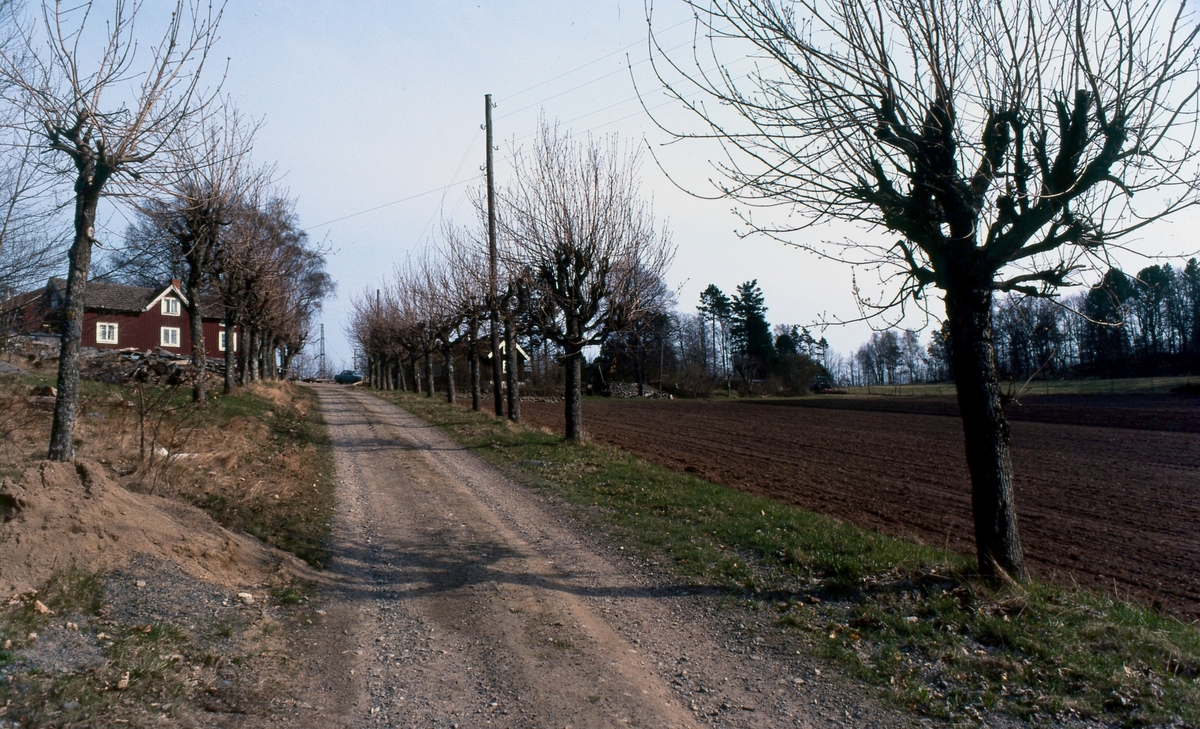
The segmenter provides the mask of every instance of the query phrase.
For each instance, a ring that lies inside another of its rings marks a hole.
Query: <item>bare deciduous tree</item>
[[[518,152],[515,156],[516,177],[512,185],[502,193],[501,227],[505,237],[503,254],[511,271],[523,271],[529,290],[527,307],[534,332],[564,349],[566,436],[570,441],[582,441],[582,360],[584,347],[602,342],[606,336],[630,321],[647,305],[647,291],[636,283],[661,278],[675,252],[665,229],[656,229],[650,204],[639,194],[639,152],[621,149],[617,140],[578,142],[544,122],[537,142],[529,154]]]
[[[465,342],[468,362],[472,407],[476,412],[482,409],[482,397],[480,359],[480,327],[488,315],[488,273],[487,242],[480,237],[472,235],[468,229],[447,224],[444,228],[445,254],[448,264],[446,268],[451,295],[462,315],[462,329],[460,338]]]
[[[72,180],[74,192],[74,233],[70,251],[56,402],[49,448],[51,460],[70,460],[74,454],[73,438],[79,395],[79,356],[86,284],[95,234],[96,211],[101,196],[115,188],[126,191],[165,169],[156,163],[163,146],[203,108],[207,99],[198,86],[222,11],[201,0],[177,0],[161,40],[139,55],[134,22],[142,4],[116,0],[102,31],[89,24],[96,6],[91,2],[65,5],[59,0],[42,3],[42,23],[33,25],[18,47],[0,49],[0,90],[22,115],[18,124],[44,140],[43,160],[55,177]]]
[[[211,289],[210,280],[218,268],[222,237],[231,224],[243,193],[260,188],[269,175],[270,169],[252,170],[248,163],[256,125],[244,119],[232,105],[226,103],[219,111],[204,118],[186,136],[181,134],[168,147],[179,177],[168,186],[163,197],[151,199],[138,206],[156,228],[171,241],[185,269],[184,280],[190,326],[193,370],[193,401],[203,403],[206,399],[206,344],[204,335],[202,294]]]
[[[1198,30],[1194,13],[1184,2],[1002,0],[980,4],[950,0],[684,0],[697,19],[697,35],[706,37],[690,58],[672,57],[650,39],[657,72],[665,91],[701,121],[697,129],[669,128],[677,137],[715,140],[721,147],[719,195],[746,204],[741,216],[751,230],[841,261],[882,266],[896,294],[874,302],[882,308],[923,301],[926,288],[936,287],[944,298],[971,479],[978,562],[983,574],[1027,578],[1016,523],[1008,433],[992,341],[992,299],[997,290],[1047,296],[1104,255],[1108,244],[1146,225],[1197,203]],[[837,218],[895,234],[883,242],[808,243],[803,229]],[[756,207],[798,212],[799,217],[750,215]],[[744,76],[730,64],[749,59],[755,63]]]

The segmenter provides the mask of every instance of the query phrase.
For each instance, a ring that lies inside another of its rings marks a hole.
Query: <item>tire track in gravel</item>
[[[317,390],[334,449],[339,487],[322,644],[310,646],[320,664],[312,702],[321,706],[323,726],[689,727],[705,725],[739,727],[912,726],[917,722],[884,709],[800,656],[788,655],[714,607],[715,598],[638,570],[602,539],[572,525],[567,506],[515,483],[420,419],[359,389],[317,385]]]

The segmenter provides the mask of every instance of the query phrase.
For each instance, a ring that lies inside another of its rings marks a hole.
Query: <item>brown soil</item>
[[[43,462],[27,470],[18,483],[6,478],[0,485],[0,599],[38,589],[55,572],[73,564],[91,571],[106,571],[125,566],[137,556],[170,561],[191,576],[230,587],[262,583],[270,576],[286,578],[307,573],[305,566],[290,555],[265,547],[259,541],[224,530],[201,510],[172,500],[129,492],[111,480],[103,467],[91,461],[81,459],[73,463]]]
[[[584,427],[592,437],[680,471],[690,472],[712,481],[810,509],[869,528],[964,552],[973,551],[969,481],[964,461],[961,428],[952,399],[812,398],[776,406],[754,403],[586,401]],[[1021,406],[1010,406],[1019,522],[1023,547],[1035,574],[1160,603],[1173,612],[1200,616],[1200,399],[1177,397],[1118,398],[1027,398]],[[562,404],[529,403],[522,409],[527,423],[562,430]]]

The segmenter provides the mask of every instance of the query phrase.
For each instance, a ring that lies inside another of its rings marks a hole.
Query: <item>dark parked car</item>
[[[345,370],[334,376],[334,381],[339,384],[355,384],[363,380],[364,376],[359,372],[351,370]]]

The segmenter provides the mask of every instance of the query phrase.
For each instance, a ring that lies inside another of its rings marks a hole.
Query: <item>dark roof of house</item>
[[[94,280],[87,282],[85,309],[138,314],[147,308],[170,284],[154,288],[133,286]],[[208,295],[201,295],[201,304],[205,319],[221,317],[223,310],[219,297]],[[67,281],[61,278],[51,278],[49,286],[59,293],[65,293]]]
[[[157,289],[116,284],[93,280],[87,283],[85,308],[89,309],[122,312],[138,313],[145,309],[162,291],[164,287]],[[67,282],[61,278],[51,278],[50,285],[56,292],[65,293]]]

